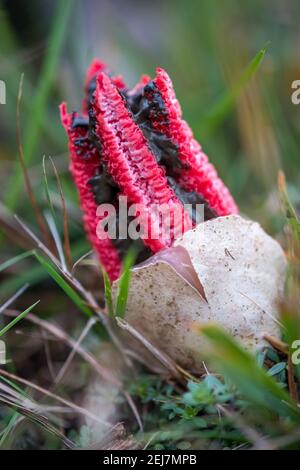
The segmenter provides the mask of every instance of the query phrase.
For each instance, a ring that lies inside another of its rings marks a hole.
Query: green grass
[[[110,317],[113,318],[114,318],[115,314],[114,312],[112,294],[111,283],[109,278],[108,275],[105,270],[102,270],[103,279],[104,283],[104,291],[105,303]]]
[[[137,254],[134,249],[130,249],[126,255],[123,263],[123,267],[121,275],[118,284],[116,303],[114,316],[118,317],[123,318],[125,314],[126,307],[129,290],[129,286],[131,274],[131,269],[134,264]]]
[[[246,353],[222,331],[213,328],[202,330],[212,345],[210,359],[218,375],[210,374],[182,383],[153,373],[133,359],[134,367],[121,372],[107,335],[100,338],[96,327],[89,331],[72,360],[71,366],[56,390],[59,395],[83,403],[93,374],[102,374],[107,366],[110,373],[123,380],[125,388],[133,397],[144,426],[144,432],[138,430],[137,421],[122,393],[103,392],[110,405],[112,399],[122,411],[120,418],[125,424],[126,431],[151,449],[235,448],[300,448],[299,429],[299,409],[293,400],[288,372],[293,340],[300,338],[299,299],[300,282],[299,255],[300,173],[299,169],[300,107],[290,105],[290,81],[299,78],[296,45],[299,38],[298,18],[300,10],[297,0],[286,0],[284,20],[276,5],[265,0],[254,0],[246,2],[208,0],[184,2],[167,0],[158,9],[155,3],[144,7],[134,6],[134,16],[139,25],[134,24],[130,1],[121,13],[107,5],[105,18],[101,13],[102,3],[96,1],[93,12],[88,5],[68,0],[55,3],[53,10],[38,9],[32,4],[29,20],[21,7],[11,16],[0,2],[0,41],[1,77],[7,84],[7,106],[1,107],[0,178],[1,199],[8,211],[10,229],[0,206],[0,298],[6,300],[27,283],[31,285],[12,305],[15,317],[11,322],[1,313],[0,337],[6,341],[10,359],[9,370],[49,390],[53,387],[55,373],[66,360],[94,310],[82,295],[63,275],[59,268],[34,247],[35,257],[27,238],[19,227],[15,227],[13,213],[20,212],[39,239],[36,221],[24,190],[21,167],[16,161],[16,107],[20,76],[24,71],[24,86],[21,107],[21,126],[25,159],[37,200],[52,229],[61,260],[65,257],[63,211],[55,173],[47,170],[48,154],[52,155],[62,185],[69,218],[69,234],[74,259],[78,259],[90,249],[83,230],[76,192],[68,170],[67,145],[57,109],[59,102],[67,99],[71,110],[80,107],[85,69],[92,57],[98,55],[111,64],[114,73],[122,73],[131,87],[142,73],[154,74],[155,66],[164,66],[172,78],[185,116],[204,149],[233,193],[243,213],[260,221],[266,230],[282,243],[290,262],[285,301],[281,308],[284,340],[289,348],[287,356],[269,347],[256,356]],[[103,436],[93,435],[91,426],[74,424],[77,420],[50,410],[46,421],[12,403],[0,408],[0,448],[63,448],[71,443],[79,446],[97,443]],[[85,258],[76,267],[75,276],[110,314],[110,334],[118,332],[114,317],[124,317],[130,282],[130,269],[135,257],[130,252],[125,261],[115,306],[113,306],[111,283],[92,258]],[[16,393],[35,402],[35,392],[2,377],[1,383],[10,388],[9,397]],[[288,183],[281,177],[278,193],[276,171],[283,168]],[[58,404],[39,393],[39,405]],[[300,367],[294,365],[293,376],[299,391]],[[53,330],[64,339],[58,343],[53,338]],[[37,298],[41,300],[38,310],[34,309]],[[42,51],[34,56],[36,45]],[[22,411],[25,419],[18,423]]]
[[[22,260],[31,256],[32,256],[33,252],[33,250],[29,250],[31,251],[24,252],[0,264],[0,272],[12,266],[16,263]]]
[[[31,163],[37,150],[37,146],[40,135],[41,123],[45,118],[45,114],[47,107],[47,102],[59,64],[59,60],[68,22],[69,22],[72,0],[67,0],[63,2],[59,2],[57,11],[53,19],[53,25],[52,30],[48,39],[48,44],[47,51],[32,104],[30,108],[30,118],[28,121],[28,126],[25,132],[24,147],[24,152],[25,160],[27,165]],[[15,209],[19,202],[19,196],[20,190],[23,184],[23,177],[18,162],[8,184],[8,190],[6,200],[7,205],[11,210]]]
[[[300,419],[300,410],[297,406],[291,399],[287,392],[281,388],[271,376],[273,374],[278,373],[278,364],[276,364],[276,369],[267,373],[258,365],[253,356],[244,350],[226,333],[217,327],[209,326],[204,326],[201,331],[210,342],[211,346],[209,357],[213,364],[215,369],[232,382],[239,390],[244,397],[258,409],[265,413],[269,411],[286,418],[289,418],[299,425]],[[283,363],[279,363],[281,368]]]
[[[0,338],[4,335],[20,321],[31,311],[32,311],[35,306],[41,301],[39,300],[22,312],[15,318],[10,322],[3,328],[0,331]]]
[[[232,111],[236,103],[238,98],[245,89],[250,81],[257,71],[263,60],[267,49],[265,47],[260,50],[247,67],[238,80],[233,85],[231,89],[225,92],[224,96],[219,99],[211,108],[208,112],[199,122],[197,126],[201,130],[201,134],[204,138],[211,133],[215,131]]]
[[[41,265],[57,284],[74,303],[86,316],[91,317],[93,314],[92,310],[85,304],[85,302],[69,284],[64,279],[59,273],[52,263],[48,261],[42,256],[35,252],[34,254],[36,258]]]

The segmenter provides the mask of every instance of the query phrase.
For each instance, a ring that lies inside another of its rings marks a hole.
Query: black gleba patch
[[[178,156],[178,148],[173,142],[163,134],[156,131],[152,126],[152,119],[160,119],[164,124],[169,125],[168,116],[161,96],[154,82],[150,81],[145,87],[133,95],[122,93],[128,107],[132,113],[135,121],[143,133],[151,150],[155,157],[157,162],[165,168],[166,176],[169,184],[182,204],[188,204],[192,205],[192,209],[189,214],[193,221],[196,222],[196,205],[204,205],[204,220],[208,220],[217,217],[216,213],[200,193],[187,191],[180,186],[176,180],[176,177],[181,169],[187,168],[180,160]]]
[[[204,220],[208,220],[216,217],[217,215],[200,193],[187,191],[180,186],[176,180],[176,177],[181,170],[186,168],[179,159],[177,146],[168,138],[163,134],[156,131],[152,126],[151,119],[158,118],[168,125],[168,116],[161,96],[153,81],[150,81],[146,86],[133,95],[126,91],[119,91],[126,105],[132,114],[133,118],[145,137],[151,151],[155,157],[158,164],[164,167],[167,179],[171,187],[182,204],[189,204],[193,206],[189,216],[196,222],[196,205],[204,204]],[[102,164],[97,174],[88,182],[91,184],[95,199],[98,204],[113,202],[118,192],[118,189]],[[96,124],[92,104],[93,96],[96,86],[96,79],[92,79],[88,89],[89,117],[89,135],[90,139],[97,147],[101,152],[101,143],[98,136],[95,132],[95,128]]]
[[[178,148],[172,141],[163,134],[158,132],[152,127],[151,120],[157,118],[163,121],[168,126],[168,116],[161,96],[153,81],[150,81],[145,87],[133,95],[126,91],[119,91],[127,107],[132,114],[134,120],[139,127],[147,141],[150,149],[156,159],[157,163],[163,167],[169,184],[182,204],[189,204],[193,207],[189,214],[193,221],[196,222],[196,205],[200,204],[204,204],[204,221],[217,217],[217,215],[207,202],[199,193],[186,191],[179,185],[176,179],[181,170],[187,168],[180,160],[178,156]],[[90,179],[88,183],[91,187],[95,200],[97,204],[110,203],[117,207],[118,201],[117,197],[119,190],[113,179],[108,173],[102,160],[99,164],[99,168],[94,176]],[[90,82],[87,92],[88,110],[88,117],[77,116],[73,118],[72,128],[81,127],[87,129],[87,135],[76,140],[74,144],[80,148],[87,143],[96,147],[101,155],[102,146],[101,141],[95,131],[96,123],[92,105],[93,95],[96,88],[96,78]],[[129,246],[134,242],[127,240],[118,239],[113,241],[121,256],[128,251]],[[141,246],[141,242],[139,242],[140,254],[138,258],[138,263],[151,255],[150,250]]]

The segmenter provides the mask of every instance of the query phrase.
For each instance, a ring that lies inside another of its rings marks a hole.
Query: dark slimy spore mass
[[[152,119],[158,119],[168,125],[168,116],[161,96],[154,83],[151,80],[148,84],[133,94],[126,90],[119,91],[128,109],[132,114],[134,120],[143,134],[151,151],[155,157],[157,163],[163,167],[170,186],[182,204],[191,204],[190,218],[196,223],[196,204],[204,204],[204,220],[214,219],[217,215],[200,193],[185,191],[176,180],[179,170],[187,168],[179,159],[177,146],[166,136],[154,129],[151,123]],[[82,116],[74,115],[72,127],[85,129],[87,133],[75,141],[79,152],[83,146],[89,145],[96,147],[101,156],[101,142],[96,132],[96,122],[92,105],[94,92],[96,88],[96,77],[90,83],[87,89],[88,116]],[[95,174],[88,182],[91,187],[95,200],[97,204],[110,203],[118,207],[118,197],[119,189],[108,173],[102,160]],[[129,249],[128,240],[118,239],[113,241],[121,256]],[[151,255],[150,250],[141,245],[138,261],[142,261]]]

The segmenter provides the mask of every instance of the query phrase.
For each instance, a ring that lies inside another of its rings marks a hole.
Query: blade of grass
[[[62,269],[67,272],[67,267],[63,250],[61,241],[60,236],[58,232],[57,227],[55,222],[50,211],[45,211],[45,217],[47,221],[50,231],[54,240],[57,251],[61,265]]]
[[[51,252],[25,223],[15,214],[15,218],[18,222],[24,231],[31,239],[41,251],[50,261],[49,262],[37,253],[33,252],[43,264],[56,281],[61,279],[65,282],[61,285],[67,289],[69,293],[68,287],[75,291],[80,293],[85,300],[91,307],[104,325],[107,325],[108,316],[106,316],[91,292],[86,290],[82,284],[68,271],[62,269],[59,259]],[[67,278],[67,282],[63,280]],[[73,288],[71,288],[72,284]],[[81,301],[81,297],[79,297]]]
[[[63,218],[64,240],[64,249],[68,264],[68,268],[72,266],[72,256],[69,236],[69,232],[68,217],[65,200],[61,182],[59,175],[59,174],[54,163],[54,162],[51,157],[49,157],[50,161],[51,161],[60,195],[62,206]]]
[[[70,294],[73,290],[70,286],[71,284],[76,289],[75,293],[78,292],[81,294],[79,305],[85,309],[85,313],[90,316],[92,311],[85,305],[82,305],[82,297],[85,299],[87,305],[91,306],[92,309],[101,322],[102,327],[108,332],[112,340],[122,356],[122,358],[128,366],[131,366],[131,361],[123,347],[121,342],[114,332],[113,325],[111,325],[111,320],[99,305],[94,296],[90,291],[86,290],[82,284],[70,272],[66,272],[61,268],[59,260],[52,253],[38,238],[32,231],[19,217],[15,215],[15,218],[28,236],[35,242],[37,246],[42,252],[46,256],[51,260],[52,264],[49,263],[41,257],[42,262],[46,263],[45,266],[58,282],[61,278],[62,280],[61,286],[65,287]],[[57,271],[52,267],[56,265]],[[78,301],[78,296],[73,299]],[[59,270],[62,276],[58,274]],[[65,277],[68,282],[64,281]],[[71,288],[72,291],[68,290]]]
[[[239,79],[230,90],[225,93],[221,99],[215,104],[204,118],[200,122],[196,127],[200,129],[201,137],[206,136],[216,129],[222,122],[232,109],[237,98],[244,89],[259,67],[263,60],[266,51],[266,47],[265,45],[252,60]]]
[[[57,266],[62,270],[59,259],[56,256],[39,238],[26,223],[25,223],[15,214],[14,218],[15,218],[24,231],[36,245],[53,263],[53,264]]]
[[[30,250],[26,252],[25,252],[10,259],[4,262],[0,265],[0,272],[1,272],[9,267],[22,260],[32,255],[34,251],[35,250]]]
[[[55,220],[56,216],[52,202],[49,189],[48,179],[46,169],[45,158],[46,158],[44,154],[43,158],[42,163],[44,177],[45,189],[47,201],[54,220]]]
[[[66,294],[83,313],[89,317],[93,316],[92,310],[86,305],[82,299],[77,293],[63,278],[56,270],[50,262],[49,262],[37,253],[33,253],[39,262],[53,279],[61,288]]]
[[[28,283],[31,285],[34,285],[44,280],[48,274],[45,270],[41,265],[35,265],[21,274],[17,276],[12,277],[5,281],[1,283],[0,290],[0,298],[8,295],[12,293],[22,286],[23,284]],[[80,255],[88,249],[87,240],[79,241],[79,242],[73,246],[73,252],[75,256]],[[33,255],[33,251],[29,251],[27,256]],[[1,272],[1,265],[0,270]]]
[[[64,444],[67,448],[74,449],[76,448],[76,445],[69,439],[56,427],[51,423],[48,418],[47,418],[35,411],[28,409],[21,405],[17,404],[1,395],[0,398],[2,403],[5,404],[14,410],[17,408],[19,413],[23,415],[34,423],[40,426],[50,433],[61,439]]]
[[[118,284],[118,288],[116,306],[115,313],[117,317],[123,318],[125,314],[126,305],[128,296],[129,286],[131,275],[131,268],[133,265],[136,258],[136,250],[130,249],[126,255],[123,265],[123,270]]]
[[[278,184],[280,196],[285,216],[293,237],[297,243],[300,243],[300,222],[298,218],[295,210],[291,202],[290,202],[286,187],[285,175],[281,170],[278,175]]]
[[[16,293],[7,300],[0,307],[0,314],[6,309],[18,298],[22,295],[29,286],[29,284],[27,283],[21,287]]]
[[[43,281],[46,278],[47,274],[43,268],[39,265],[33,266],[28,270],[21,274],[17,276],[12,276],[6,280],[1,283],[0,290],[0,299],[2,299],[8,295],[19,289],[24,283],[29,283],[31,286]]]
[[[11,24],[8,13],[2,7],[0,17],[0,40],[1,50],[0,54],[1,68],[1,74],[6,83],[7,99],[6,111],[5,112],[11,121],[14,119],[15,109],[14,103],[16,102],[18,90],[18,78],[23,65],[27,65],[28,72],[26,72],[26,89],[23,98],[23,103],[26,113],[32,113],[32,97],[34,93],[34,88],[32,84],[32,73],[27,64],[33,61],[34,57],[29,58],[25,61],[20,58],[24,55],[25,49],[22,48],[22,44],[17,40],[16,33]],[[59,138],[54,120],[51,118],[46,121],[42,122],[42,129],[44,133],[54,143],[58,143]],[[40,49],[40,55],[44,52],[45,44],[37,47]]]
[[[127,401],[132,411],[138,422],[140,429],[142,425],[139,419],[136,407],[131,397],[123,387],[122,382],[108,369],[102,366],[96,358],[90,353],[84,349],[73,340],[62,330],[52,323],[41,319],[32,314],[29,313],[28,320],[43,328],[60,340],[68,344],[72,349],[76,348],[76,352],[82,356],[86,362],[90,364],[95,371],[99,374],[101,378],[107,380],[111,383],[119,387]],[[33,386],[33,384],[8,372],[0,369],[0,375],[4,375],[19,381],[31,387]],[[51,392],[43,391],[39,386],[39,390],[48,395]],[[37,389],[36,384],[33,388]],[[116,343],[115,343],[118,349],[120,349]],[[113,342],[115,338],[112,336]],[[127,364],[126,358],[124,358]]]
[[[116,322],[119,327],[130,334],[130,335],[141,343],[165,368],[171,372],[172,376],[177,377],[179,380],[181,377],[181,371],[178,370],[177,365],[174,361],[149,342],[140,332],[133,327],[121,317],[116,316]]]
[[[43,236],[45,242],[48,246],[50,243],[50,236],[38,203],[34,194],[29,176],[25,162],[24,157],[21,135],[20,120],[20,107],[22,95],[24,74],[22,72],[20,80],[17,100],[16,121],[16,136],[17,140],[19,161],[24,179],[26,190],[32,207],[35,215],[36,220]]]
[[[285,391],[278,385],[276,381],[263,370],[257,363],[254,357],[233,340],[230,335],[218,327],[210,325],[205,325],[198,330],[208,339],[211,346],[209,349],[210,357],[217,371],[223,374],[225,378],[230,380],[238,388],[242,394],[250,403],[264,411],[268,410],[274,414],[290,418],[295,422],[300,423],[300,410]]]
[[[53,24],[48,43],[49,44],[43,65],[35,96],[34,97],[31,109],[31,115],[26,130],[24,142],[24,155],[26,163],[30,164],[35,154],[40,134],[41,124],[44,117],[48,99],[51,89],[53,81],[57,72],[57,66],[63,42],[67,28],[66,26],[69,20],[72,2],[71,0],[66,0],[62,2],[58,2],[58,7],[53,19]],[[9,182],[6,202],[8,207],[12,209],[16,207],[18,203],[20,191],[22,183],[22,172],[17,164]]]
[[[10,433],[13,429],[19,417],[19,413],[15,411],[12,415],[6,427],[1,433],[0,444],[0,448],[2,448],[6,440]]]
[[[80,258],[76,260],[72,267],[71,272],[72,275],[74,275],[77,268],[86,258],[92,254],[93,254],[93,250],[89,250],[88,252],[83,254]]]
[[[287,353],[289,362],[291,362],[292,357],[294,350],[294,344],[299,340],[300,336],[300,320],[298,302],[298,296],[294,302],[289,303],[281,305],[281,320],[284,326],[283,333],[284,341],[287,343],[288,349]],[[300,380],[300,364],[295,360],[294,367],[298,380]]]
[[[6,377],[2,376],[0,376],[0,380],[4,381],[7,384],[13,389],[17,391],[21,396],[22,394],[25,398],[29,398],[30,400],[30,395],[23,389],[10,380]]]
[[[80,414],[94,420],[94,421],[106,426],[106,427],[111,428],[113,425],[106,421],[93,414],[86,409],[82,407],[75,404],[75,403],[68,400],[36,384],[21,377],[8,372],[1,369],[0,374],[2,380],[5,377],[27,386],[28,387],[39,392],[48,397],[51,398],[68,407]],[[32,400],[32,399],[28,394],[27,396]]]
[[[114,318],[114,313],[112,296],[111,285],[108,275],[104,269],[102,272],[103,276],[104,284],[105,303],[107,307],[109,315],[112,318]]]
[[[21,313],[15,318],[7,325],[1,330],[0,331],[0,338],[9,331],[12,327],[26,316],[40,301],[39,299],[37,302],[36,302]]]
[[[79,346],[80,346],[90,331],[97,321],[96,317],[91,317],[88,321],[85,326],[78,338],[74,347],[70,352],[66,360],[57,374],[54,380],[55,385],[59,385],[58,384],[62,379],[70,365],[74,357],[75,356]]]

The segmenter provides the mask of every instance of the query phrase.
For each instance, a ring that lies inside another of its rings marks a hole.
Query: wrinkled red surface
[[[91,187],[87,182],[96,174],[102,158],[108,172],[120,189],[120,195],[127,196],[129,205],[141,203],[142,209],[138,215],[141,229],[151,226],[151,235],[143,237],[144,242],[153,252],[157,252],[171,245],[178,232],[192,227],[192,222],[167,180],[164,168],[159,165],[151,151],[147,141],[127,107],[120,91],[127,89],[122,76],[111,76],[106,64],[95,58],[88,69],[85,82],[85,97],[82,108],[82,115],[87,117],[88,107],[88,94],[91,81],[96,77],[96,87],[91,104],[96,122],[96,131],[102,146],[101,154],[95,145],[90,141],[87,128],[81,127],[72,128],[73,120],[77,113],[68,113],[65,102],[60,105],[61,119],[69,138],[70,167],[79,195],[85,229],[91,242],[111,280],[116,279],[120,275],[121,262],[117,249],[110,238],[99,239],[97,235],[101,218],[96,214],[97,206]],[[154,82],[162,100],[164,109],[158,112],[154,110],[150,112],[151,125],[158,131],[165,135],[178,148],[178,157],[185,165],[176,176],[177,183],[185,190],[199,193],[219,216],[237,213],[238,209],[229,191],[219,178],[213,165],[209,163],[198,142],[194,139],[193,134],[187,123],[183,120],[180,105],[176,98],[170,78],[163,69],[158,69]],[[171,233],[164,233],[161,217],[155,210],[155,205],[163,205],[169,209],[171,216]],[[132,96],[152,80],[147,75],[143,75],[137,85],[127,93]],[[87,138],[79,144],[76,140],[83,137]],[[175,224],[174,214],[180,215]]]
[[[104,71],[108,69],[107,65],[103,62],[96,58],[91,62],[91,63],[87,70],[86,74],[85,87],[86,88],[88,87],[93,78],[97,75],[102,71]]]
[[[153,208],[153,204],[166,204],[171,209],[171,213],[178,211],[181,215],[186,227],[191,228],[192,224],[188,214],[184,212],[183,206],[169,185],[165,176],[163,168],[158,165],[154,156],[149,149],[147,142],[141,131],[134,121],[113,81],[105,73],[98,74],[94,103],[94,111],[97,122],[96,132],[101,140],[103,148],[103,158],[107,166],[109,173],[120,188],[122,194],[127,196],[131,204],[142,204],[143,208],[139,218],[142,229],[146,228],[150,216],[151,218],[151,227],[155,232],[155,237],[144,237],[144,243],[154,252],[171,245],[174,237],[165,237],[161,230],[161,224]],[[173,227],[175,234],[182,227]]]
[[[98,59],[94,59],[89,66],[86,74],[85,87],[87,89],[90,83],[100,72],[104,72],[108,74],[109,76],[110,72],[108,66],[103,62]],[[122,75],[117,75],[112,77],[112,79],[114,83],[119,89],[123,89],[127,87],[123,79]]]
[[[189,191],[195,191],[201,194],[207,201],[212,209],[220,216],[238,213],[238,209],[228,189],[220,179],[213,165],[209,163],[207,157],[202,150],[198,142],[194,139],[192,131],[186,122],[182,118],[182,113],[180,105],[176,97],[171,80],[166,72],[159,67],[154,82],[160,93],[168,116],[168,124],[163,120],[157,120],[152,123],[157,129],[168,137],[178,146],[179,158],[183,163],[187,163],[190,168],[181,170],[178,180],[179,185]]]
[[[88,112],[88,103],[87,98],[88,90],[90,83],[93,79],[99,75],[99,73],[104,72],[110,74],[108,66],[103,62],[96,58],[91,63],[87,70],[86,74],[85,85],[85,92],[86,96],[83,102],[82,108],[84,112]],[[122,90],[126,88],[126,85],[122,76],[123,75],[118,75],[111,77],[114,83],[118,89]]]
[[[96,215],[97,206],[92,192],[91,187],[88,183],[89,179],[94,176],[96,171],[99,167],[99,151],[88,141],[80,147],[75,144],[76,140],[81,137],[86,137],[87,131],[83,128],[78,127],[72,130],[73,117],[78,114],[68,114],[66,104],[62,103],[60,106],[61,119],[69,138],[70,168],[72,175],[78,190],[85,228],[91,243],[98,255],[101,263],[107,272],[111,280],[115,279],[120,275],[121,262],[116,249],[110,239],[100,240],[97,236],[96,232],[98,223],[102,219]]]

